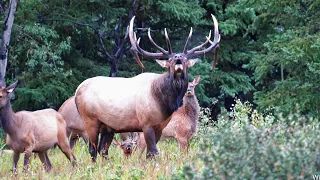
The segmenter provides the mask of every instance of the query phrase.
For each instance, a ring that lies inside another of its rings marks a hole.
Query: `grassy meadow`
[[[218,120],[213,122],[210,118],[210,111],[203,108],[199,115],[200,119],[197,135],[192,139],[189,154],[181,154],[177,144],[174,140],[167,140],[158,143],[159,156],[151,160],[146,160],[145,155],[139,157],[139,152],[126,159],[123,155],[121,148],[114,145],[110,147],[108,159],[102,159],[99,155],[96,163],[92,163],[88,151],[87,145],[81,140],[73,149],[78,162],[78,166],[74,168],[61,151],[57,148],[49,150],[49,155],[52,165],[51,173],[46,173],[38,158],[32,158],[28,172],[22,172],[23,154],[20,158],[18,175],[12,174],[12,154],[0,154],[0,179],[126,179],[215,179],[311,179],[320,174],[320,130],[319,119],[301,114],[297,105],[297,111],[288,115],[284,115],[276,110],[260,113],[252,109],[251,104],[238,101],[230,113],[223,111]],[[4,147],[4,139],[0,139],[0,148]]]
[[[96,163],[92,163],[90,157],[87,146],[81,139],[76,145],[74,149],[74,153],[78,162],[78,167],[72,167],[71,164],[59,148],[49,150],[48,155],[52,165],[52,169],[50,173],[46,173],[41,163],[39,158],[32,158],[29,170],[25,173],[22,172],[23,160],[23,153],[20,157],[17,176],[11,172],[12,168],[12,154],[0,154],[0,175],[1,179],[10,179],[14,178],[21,179],[99,179],[169,179],[176,173],[181,170],[186,163],[196,163],[200,169],[202,162],[195,157],[199,149],[197,143],[192,143],[189,155],[181,154],[175,141],[169,140],[159,143],[158,146],[160,156],[153,160],[146,160],[145,155],[139,157],[140,153],[136,153],[129,158],[125,158],[120,147],[113,145],[110,148],[109,153],[109,157],[105,159],[99,156]]]

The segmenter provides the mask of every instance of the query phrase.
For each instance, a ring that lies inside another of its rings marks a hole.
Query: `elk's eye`
[[[4,96],[0,95],[0,99],[1,98]]]

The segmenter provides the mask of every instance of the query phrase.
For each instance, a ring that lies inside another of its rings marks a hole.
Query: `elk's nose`
[[[192,95],[192,91],[191,88],[188,87],[186,93],[187,96],[191,96]]]
[[[126,147],[127,150],[130,150],[132,148],[131,144],[127,144]]]

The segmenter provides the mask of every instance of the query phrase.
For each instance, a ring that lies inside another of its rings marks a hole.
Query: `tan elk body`
[[[64,102],[61,106],[58,111],[66,122],[67,136],[70,137],[70,146],[72,150],[73,148],[75,143],[81,136],[86,142],[88,139],[88,135],[85,130],[84,124],[82,120],[76,107],[75,100],[75,96],[72,96]]]
[[[10,95],[16,86],[17,82],[7,87],[2,86],[0,93],[0,118],[4,131],[7,133],[6,142],[9,148],[13,150],[13,171],[17,172],[17,163],[21,153],[25,153],[24,160],[24,169],[27,169],[32,151],[33,152],[37,153],[41,161],[45,166],[47,171],[50,171],[51,165],[46,151],[56,145],[58,145],[62,152],[66,155],[68,159],[76,164],[76,160],[68,144],[66,132],[66,123],[59,113],[52,109],[47,109],[31,112],[27,111],[13,112],[10,102]],[[6,84],[2,82],[1,84]]]
[[[214,26],[214,40],[210,43],[211,32],[204,43],[188,51],[188,46],[192,33],[192,28],[182,53],[173,53],[169,39],[165,29],[165,35],[168,47],[167,51],[156,44],[151,37],[149,29],[148,35],[151,42],[160,52],[156,53],[148,52],[142,49],[139,45],[140,39],[137,39],[133,31],[134,16],[131,20],[129,27],[129,36],[132,47],[130,47],[139,65],[143,67],[138,55],[140,54],[146,57],[161,58],[168,58],[168,60],[156,60],[160,65],[168,70],[164,74],[147,73],[143,73],[131,78],[122,78],[116,77],[112,78],[99,76],[88,79],[81,83],[78,87],[75,96],[75,100],[80,116],[84,122],[86,131],[89,137],[89,151],[93,161],[95,161],[98,149],[103,151],[104,155],[108,155],[108,149],[115,133],[128,132],[143,132],[146,140],[147,148],[147,158],[159,154],[156,145],[161,136],[162,130],[169,122],[173,113],[181,106],[183,97],[188,88],[188,69],[196,63],[198,59],[189,59],[189,57],[203,55],[211,51],[218,46],[220,39],[218,28],[218,24],[216,18],[212,15]],[[102,137],[97,148],[99,132]],[[209,47],[202,49],[205,45],[209,45]],[[99,131],[102,125],[104,127],[102,131]],[[217,55],[214,62],[215,65]]]
[[[199,110],[200,109],[197,98],[195,94],[194,88],[198,83],[200,79],[199,76],[193,80],[195,81],[189,83],[187,91],[183,99],[183,106],[179,108],[176,112],[174,112],[168,125],[163,129],[161,139],[172,138],[176,139],[182,151],[188,150],[190,142],[191,137],[196,133],[197,129]],[[139,149],[140,149],[141,153],[145,150],[146,145],[143,133],[139,133],[137,141]]]
[[[86,142],[88,139],[88,135],[85,129],[84,124],[80,116],[75,103],[75,98],[76,97],[72,96],[64,102],[61,106],[58,111],[62,116],[66,122],[67,136],[70,137],[70,146],[72,150],[73,148],[75,143],[81,136]],[[126,156],[130,155],[133,151],[136,144],[136,136],[132,136],[131,133],[121,133],[122,142],[119,142],[115,140],[113,141],[115,145],[119,146],[123,151],[124,155]],[[103,141],[103,136],[101,136],[99,141]],[[107,144],[102,145],[105,147],[106,145]],[[101,129],[103,128],[102,126]]]

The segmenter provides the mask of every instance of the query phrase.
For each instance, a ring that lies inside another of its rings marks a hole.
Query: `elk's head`
[[[163,67],[168,69],[169,73],[173,74],[175,78],[179,78],[187,75],[187,69],[195,64],[199,59],[189,59],[190,57],[195,56],[203,55],[211,51],[217,47],[219,43],[220,39],[218,28],[218,23],[215,17],[212,14],[212,18],[214,23],[214,40],[212,41],[210,40],[211,36],[211,30],[205,42],[195,47],[188,51],[188,47],[192,34],[192,27],[191,29],[182,53],[173,53],[172,50],[170,41],[166,29],[164,31],[168,50],[164,49],[155,43],[151,36],[150,27],[148,31],[148,35],[150,42],[161,52],[152,53],[154,52],[149,52],[144,50],[139,46],[140,38],[137,39],[136,35],[133,31],[134,16],[131,20],[129,27],[129,36],[131,44],[132,45],[131,50],[136,59],[137,62],[143,69],[144,67],[139,58],[138,53],[145,57],[162,58],[166,58],[169,60],[156,60],[158,64],[159,64]],[[215,58],[215,59],[212,65],[212,69],[213,69],[217,60],[217,52]],[[205,49],[202,48],[209,44],[211,45]]]
[[[5,81],[4,80],[0,80],[0,109],[1,109],[5,106],[6,106],[8,102],[9,102],[11,97],[10,95],[14,90],[15,89],[18,82],[18,81],[15,82],[10,85],[11,86],[6,87]]]
[[[137,147],[136,144],[136,140],[134,140],[130,138],[128,139],[125,141],[124,141],[121,143],[114,139],[113,142],[114,144],[118,146],[122,149],[125,156],[127,157],[133,153],[134,153]]]
[[[194,82],[189,82],[186,94],[184,95],[187,96],[193,96],[195,95],[195,91],[194,90],[196,86],[200,80],[200,76],[196,77],[193,81]]]

